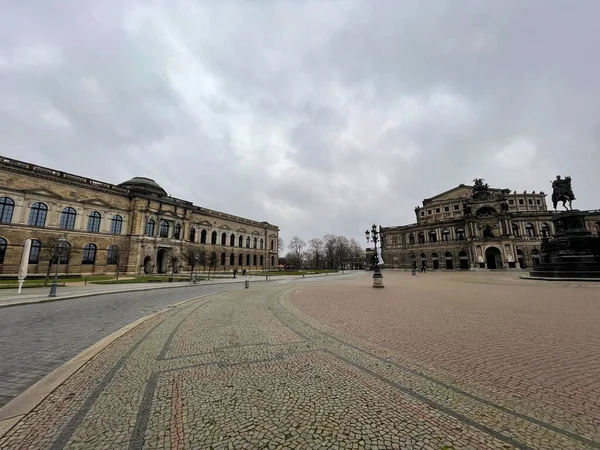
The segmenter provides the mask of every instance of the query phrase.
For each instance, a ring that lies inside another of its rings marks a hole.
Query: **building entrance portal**
[[[157,272],[160,273],[167,273],[168,257],[168,250],[166,249],[159,249],[157,255]]]
[[[494,247],[490,247],[485,250],[487,269],[498,269],[502,268],[502,257],[501,252],[498,248]]]
[[[144,264],[143,265],[145,274],[150,274],[152,271],[152,260],[150,256],[146,256],[144,260]]]

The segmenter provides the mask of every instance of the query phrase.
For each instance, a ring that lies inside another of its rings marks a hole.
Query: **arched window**
[[[29,257],[29,264],[38,264],[39,262],[41,249],[42,247],[42,243],[38,240],[32,240],[31,245]]]
[[[235,256],[232,252],[230,255],[229,262],[230,267],[235,265]]]
[[[414,245],[415,243],[415,238],[414,234],[411,233],[409,236],[409,244]]]
[[[119,250],[118,246],[114,245],[112,245],[108,247],[107,254],[107,265],[114,265],[118,264],[119,260]]]
[[[155,221],[152,219],[148,219],[146,226],[145,233],[148,236],[154,236],[155,228]]]
[[[264,241],[261,237],[260,242],[260,249],[264,249]]]
[[[88,220],[87,229],[88,232],[99,232],[100,228],[100,225],[101,217],[100,213],[96,211],[92,211],[88,216]]]
[[[253,258],[253,266],[256,266],[257,264],[257,255],[254,255]]]
[[[257,246],[258,238],[257,240],[256,236],[253,240],[253,248],[255,248],[256,250]]]
[[[512,226],[512,232],[515,237],[519,237],[520,236],[520,232],[519,227],[516,223],[513,223]]]
[[[226,255],[223,251],[223,253],[221,253],[220,261],[220,265],[223,266],[225,266],[226,262]]]
[[[3,264],[6,252],[7,246],[7,242],[4,238],[0,238],[0,264]]]
[[[217,243],[217,232],[215,231],[213,231],[211,235],[211,244],[216,245]]]
[[[452,259],[452,254],[450,252],[446,252],[445,254],[445,258],[448,259]]]
[[[72,230],[74,229],[76,216],[77,214],[75,209],[71,207],[67,207],[62,210],[59,223],[59,228],[63,229]]]
[[[46,219],[48,208],[45,204],[40,202],[37,202],[31,205],[29,220],[27,225],[33,226],[44,227]]]
[[[227,244],[227,237],[226,233],[222,233],[221,238],[221,244],[222,246],[226,246]]]
[[[243,255],[241,254],[239,254],[238,261],[238,265],[241,266],[243,265]]]
[[[423,232],[420,232],[418,236],[419,240],[419,243],[425,243],[425,236]]]
[[[68,265],[69,263],[72,247],[70,243],[66,241],[64,241],[62,245],[63,245],[62,249],[60,253],[60,264],[63,265]]]
[[[163,238],[167,238],[169,234],[170,225],[168,221],[165,220],[161,220],[160,223],[159,236]]]
[[[250,248],[250,246],[251,240],[249,236],[246,239],[246,248]]]
[[[90,244],[86,244],[83,248],[82,260],[82,264],[91,265],[95,264],[96,253],[97,249],[96,245],[92,243],[88,243]]]
[[[456,231],[456,239],[459,240],[466,240],[466,236],[465,231],[463,228],[456,228],[455,233]]]
[[[119,215],[114,215],[112,219],[111,220],[111,234],[121,234],[122,228],[123,218]]]
[[[230,239],[230,243],[229,245],[233,247],[235,246],[235,235],[233,234],[231,234]]]
[[[173,238],[179,240],[181,237],[181,226],[178,222],[174,227]]]
[[[262,254],[260,257],[260,266],[263,267],[264,265],[264,257]]]
[[[193,226],[190,230],[189,237],[190,242],[195,242],[196,238],[196,230]]]
[[[550,226],[546,223],[543,223],[541,226],[541,232],[543,237],[550,237],[551,235],[551,230]]]
[[[206,244],[207,242],[207,232],[204,228],[201,233],[201,243]]]
[[[442,241],[445,242],[449,242],[450,240],[450,230],[446,229],[445,228],[442,232]]]
[[[437,233],[435,231],[431,231],[429,234],[429,241],[432,242],[437,242]]]
[[[250,254],[246,255],[246,266],[250,266],[250,255],[248,255]]]
[[[535,230],[532,224],[531,223],[527,223],[525,226],[526,235],[529,237],[535,237]]]
[[[274,267],[275,263],[275,258],[273,255],[271,258],[271,267]]]
[[[241,234],[239,237],[238,243],[239,247],[243,247],[243,237]]]
[[[271,239],[270,244],[270,249],[273,250],[274,250],[274,241],[275,240]]]
[[[14,210],[15,203],[12,199],[7,197],[2,197],[4,198],[0,198],[0,223],[11,223]]]

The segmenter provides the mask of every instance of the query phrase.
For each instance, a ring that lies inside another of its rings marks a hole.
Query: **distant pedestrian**
[[[237,268],[234,268],[233,273],[233,277],[235,280],[238,270]]]
[[[243,269],[242,272],[242,276],[245,277],[246,275],[246,269]]]

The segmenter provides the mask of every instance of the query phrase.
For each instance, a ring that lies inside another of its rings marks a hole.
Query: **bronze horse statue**
[[[552,198],[554,209],[556,212],[558,202],[562,201],[565,210],[572,210],[572,202],[575,198],[571,186],[571,178],[572,177],[568,176],[563,179],[558,175],[556,180],[552,182],[553,191]],[[565,205],[568,201],[568,207]]]

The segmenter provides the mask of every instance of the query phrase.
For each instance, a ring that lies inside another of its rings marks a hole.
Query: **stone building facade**
[[[506,189],[496,189],[485,186],[475,187],[462,184],[455,188],[423,201],[421,206],[415,207],[416,223],[400,226],[383,227],[383,238],[382,255],[386,268],[411,268],[415,262],[418,270],[423,265],[429,270],[530,268],[539,261],[542,237],[555,234],[551,219],[554,212],[548,210],[545,192],[526,192],[520,193]],[[586,211],[586,225],[590,231],[597,232],[600,219],[600,211]]]
[[[178,273],[190,270],[185,256],[190,248],[205,255],[208,261],[213,251],[217,256],[217,270],[248,269],[257,270],[277,267],[279,228],[266,222],[260,222],[196,206],[191,202],[171,197],[154,180],[138,177],[117,185],[102,182],[12,159],[0,157],[0,275],[14,275],[18,273],[25,240],[32,239],[32,248],[29,259],[28,274],[44,274],[48,266],[43,257],[43,243],[50,238],[65,238],[71,250],[68,257],[62,257],[60,272],[72,274],[108,274],[117,272],[130,274],[153,273]]]

